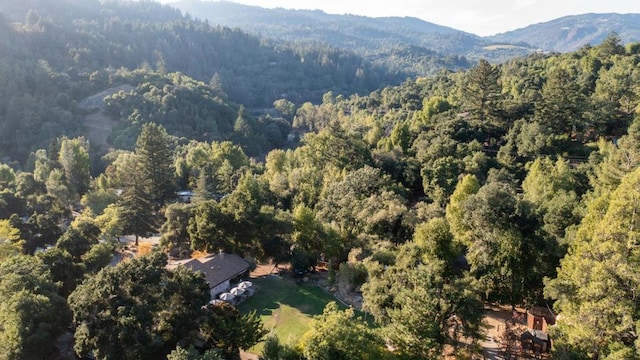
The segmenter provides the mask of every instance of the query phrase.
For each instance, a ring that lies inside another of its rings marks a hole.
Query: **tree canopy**
[[[365,59],[340,50],[260,40],[235,29],[213,26],[158,3],[70,2],[60,11],[48,1],[37,2],[44,10],[28,12],[17,3],[7,5],[8,18],[0,17],[0,285],[0,358],[46,358],[58,334],[73,325],[77,353],[103,359],[236,357],[238,350],[260,342],[265,334],[256,314],[244,315],[232,306],[208,305],[210,294],[204,277],[182,268],[167,270],[167,257],[222,250],[259,261],[288,262],[297,275],[328,266],[327,281],[340,292],[362,292],[363,309],[376,320],[373,326],[331,304],[313,321],[303,343],[287,347],[272,340],[264,356],[323,358],[438,358],[451,345],[456,356],[466,356],[457,346],[459,339],[480,339],[482,302],[516,306],[547,305],[559,314],[553,336],[555,357],[630,358],[637,355],[636,208],[640,158],[640,65],[638,44],[623,46],[613,33],[604,43],[566,54],[533,54],[498,64],[482,58],[470,71],[447,70],[387,86],[401,75],[378,68]],[[114,251],[124,251],[123,236],[145,237],[154,234],[162,239],[157,250],[110,267]]]

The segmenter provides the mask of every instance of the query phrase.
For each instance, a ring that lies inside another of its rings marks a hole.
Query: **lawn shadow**
[[[267,316],[272,315],[274,311],[280,307],[279,299],[273,295],[274,291],[270,284],[273,281],[268,281],[265,276],[264,278],[257,278],[251,279],[257,290],[254,295],[249,298],[238,306],[239,311],[242,313],[248,313],[255,310],[257,316]]]

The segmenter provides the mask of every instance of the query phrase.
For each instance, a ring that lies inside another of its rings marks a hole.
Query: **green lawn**
[[[261,317],[264,327],[277,335],[281,342],[291,345],[296,345],[304,333],[308,330],[309,322],[313,316],[321,314],[326,304],[332,301],[336,301],[342,306],[333,296],[315,285],[307,284],[296,284],[289,280],[276,277],[266,277],[250,280],[259,288],[256,294],[243,303],[239,305],[239,309],[243,314],[255,310],[257,315]],[[262,351],[262,343],[249,350],[250,352],[258,354]]]

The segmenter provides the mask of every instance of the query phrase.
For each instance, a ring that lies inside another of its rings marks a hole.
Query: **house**
[[[531,307],[527,312],[527,326],[528,330],[521,335],[521,340],[523,348],[530,348],[535,352],[544,353],[549,351],[551,347],[551,340],[549,337],[547,328],[551,325],[555,325],[556,318],[549,308],[545,307]]]
[[[527,311],[527,327],[532,330],[539,330],[546,333],[549,325],[555,325],[555,315],[548,308],[544,307],[533,307]]]
[[[176,193],[179,202],[186,203],[190,203],[192,198],[196,195],[195,194],[193,191],[189,190],[183,190]]]
[[[196,193],[194,191],[188,190],[183,190],[176,193],[177,198],[178,202],[185,203],[191,203],[194,197],[196,197]],[[226,194],[217,193],[213,193],[209,195],[213,200],[219,201],[223,198],[226,197]]]
[[[199,271],[203,273],[209,285],[212,298],[216,298],[218,294],[228,291],[231,287],[231,282],[239,280],[248,274],[250,270],[250,264],[239,256],[234,254],[228,254],[221,252],[218,254],[214,254],[199,258],[194,258],[176,261],[171,261],[167,266],[170,270],[180,266],[184,266],[194,271]]]

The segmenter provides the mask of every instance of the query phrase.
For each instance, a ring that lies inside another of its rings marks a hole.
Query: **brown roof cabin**
[[[527,324],[528,330],[522,334],[520,339],[522,344],[522,349],[531,349],[535,353],[545,353],[549,351],[551,347],[551,340],[548,335],[547,331],[548,325],[555,325],[555,316],[547,307],[533,307],[527,311]]]
[[[199,258],[194,258],[170,262],[167,266],[170,270],[179,266],[184,266],[194,271],[199,271],[203,273],[209,285],[212,298],[218,297],[217,295],[230,289],[231,282],[241,279],[249,273],[250,269],[250,264],[239,256],[234,254],[228,254],[221,252],[218,254],[214,254]]]
[[[555,316],[548,308],[544,307],[533,307],[527,311],[527,327],[532,330],[540,330],[546,333],[548,325],[555,325]]]

